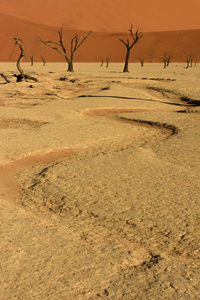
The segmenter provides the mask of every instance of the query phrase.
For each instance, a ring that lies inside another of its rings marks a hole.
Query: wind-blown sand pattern
[[[112,64],[108,70],[100,68],[97,64],[75,64],[76,73],[66,74],[66,64],[49,64],[44,68],[39,64],[34,66],[35,75],[40,79],[38,83],[25,82],[16,83],[12,75],[15,70],[14,64],[1,64],[1,68],[11,81],[8,85],[0,81],[0,141],[1,145],[0,158],[0,200],[1,246],[0,299],[184,299],[198,299],[200,279],[199,222],[199,198],[200,190],[199,167],[200,147],[199,66],[188,71],[180,64],[172,65],[165,71],[160,64],[147,64],[143,69],[138,65],[130,65],[130,74],[121,74],[122,64]],[[34,71],[25,64],[23,68]]]

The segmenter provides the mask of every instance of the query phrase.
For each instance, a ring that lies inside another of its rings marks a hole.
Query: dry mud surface
[[[1,70],[12,81],[5,85],[1,77],[0,88],[0,222],[1,227],[0,238],[1,259],[0,264],[0,299],[114,299],[199,299],[200,271],[200,251],[199,247],[200,209],[199,205],[200,185],[199,171],[200,151],[200,116],[199,112],[200,70],[198,65],[194,68],[187,70],[180,64],[171,64],[166,71],[158,64],[146,64],[143,69],[138,65],[131,65],[129,74],[121,74],[122,64],[112,64],[107,70],[95,64],[75,64],[75,74],[66,74],[66,64],[47,64],[45,68],[38,64],[32,67],[24,64],[24,68],[39,79],[38,83],[28,82],[16,83],[12,75],[15,71],[15,64],[0,64]]]

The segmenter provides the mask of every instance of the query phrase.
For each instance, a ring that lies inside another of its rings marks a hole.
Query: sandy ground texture
[[[199,199],[200,189],[199,167],[200,155],[200,78],[199,65],[191,69],[185,69],[182,64],[171,64],[165,71],[161,64],[146,64],[142,69],[138,64],[130,65],[130,73],[122,74],[122,64],[111,64],[108,69],[102,68],[97,64],[75,64],[75,73],[67,74],[65,64],[48,64],[44,67],[38,63],[31,67],[24,64],[25,70],[39,79],[39,83],[29,82],[16,83],[12,75],[16,72],[14,64],[2,63],[0,69],[11,82],[7,85],[1,77],[0,82],[0,247],[1,251],[0,272],[0,300],[21,299],[120,299],[199,299],[200,271],[200,245],[199,241],[200,215]]]

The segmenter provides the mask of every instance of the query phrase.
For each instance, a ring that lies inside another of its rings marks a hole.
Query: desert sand
[[[200,150],[200,110],[199,106],[200,78],[200,65],[186,70],[183,64],[172,64],[165,70],[161,64],[145,64],[143,68],[138,64],[130,64],[130,73],[122,74],[123,64],[113,64],[106,68],[96,63],[76,63],[74,74],[66,73],[67,66],[63,63],[47,63],[45,67],[40,64],[22,64],[25,70],[39,79],[38,83],[27,81],[17,83],[12,75],[17,71],[14,63],[0,63],[0,69],[11,81],[8,85],[0,77],[0,205],[1,247],[0,299],[120,299],[199,299],[200,271],[199,230],[199,205],[200,183],[199,172]]]

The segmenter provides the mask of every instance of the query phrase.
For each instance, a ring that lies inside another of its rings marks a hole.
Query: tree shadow
[[[140,100],[150,102],[156,102],[158,103],[171,105],[176,106],[182,106],[184,107],[189,105],[186,104],[177,103],[171,102],[163,102],[158,100],[152,99],[140,98],[134,97],[118,96],[104,95],[106,96],[98,95],[79,95],[79,98],[106,98],[117,99],[134,100]],[[190,106],[192,105],[193,106],[198,106],[192,103]]]

